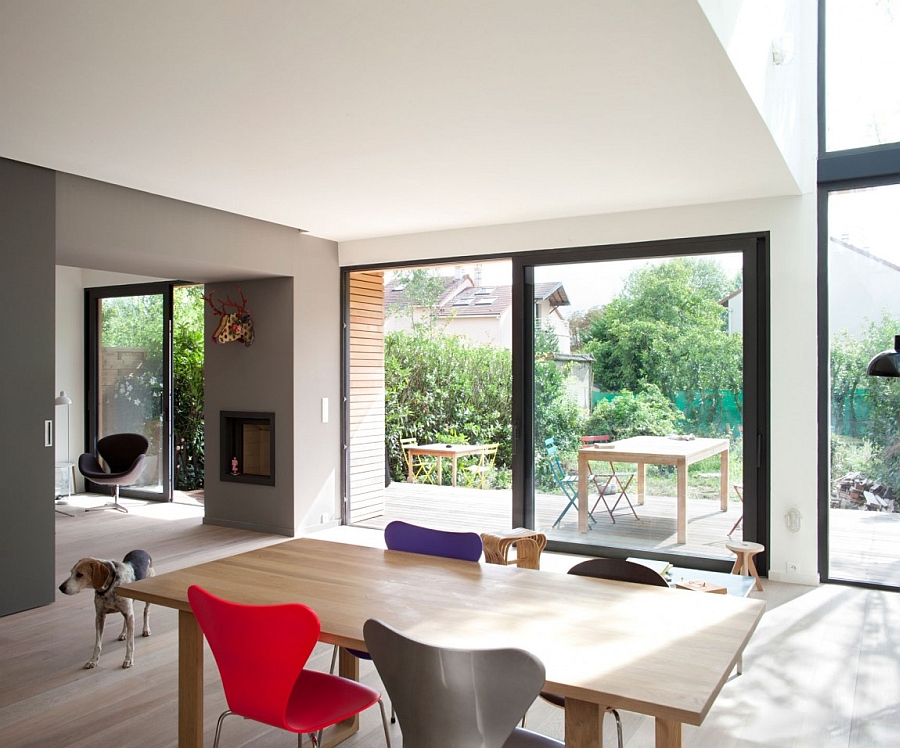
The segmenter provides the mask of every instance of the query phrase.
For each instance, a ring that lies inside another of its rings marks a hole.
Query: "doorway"
[[[121,490],[123,496],[160,501],[171,501],[176,491],[197,491],[203,488],[204,460],[203,421],[203,286],[166,282],[85,289],[87,330],[86,335],[86,444],[93,451],[99,439],[109,434],[126,432],[142,434],[149,444],[144,470],[134,485]]]

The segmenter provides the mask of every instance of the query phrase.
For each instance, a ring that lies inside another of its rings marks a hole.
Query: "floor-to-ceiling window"
[[[900,333],[900,142],[900,0],[820,0],[820,77],[819,238],[820,260],[820,571],[824,579],[896,588],[900,583],[900,402],[900,379],[866,376],[867,363],[877,352],[894,347],[894,336]]]
[[[654,557],[691,557],[693,564],[727,564],[732,555],[724,546],[730,540],[766,540],[768,487],[764,456],[767,373],[766,367],[765,236],[745,236],[643,245],[556,250],[516,258],[516,273],[522,273],[522,339],[515,373],[520,384],[516,401],[519,471],[514,472],[518,517],[546,534],[555,547],[590,554]],[[586,483],[586,503],[578,497],[579,452],[593,454]]]

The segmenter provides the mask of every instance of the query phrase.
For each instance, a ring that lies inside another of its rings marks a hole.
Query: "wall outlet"
[[[786,564],[786,569],[787,573],[791,573],[794,574],[798,573],[799,570],[797,562],[789,561]]]

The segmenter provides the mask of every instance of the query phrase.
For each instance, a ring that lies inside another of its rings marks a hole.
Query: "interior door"
[[[149,442],[145,468],[134,486],[122,488],[121,495],[139,498],[168,501],[172,499],[171,366],[172,356],[172,283],[156,283],[86,289],[87,320],[86,357],[88,364],[87,389],[87,447],[93,451],[99,439],[110,434],[127,432],[142,434]]]

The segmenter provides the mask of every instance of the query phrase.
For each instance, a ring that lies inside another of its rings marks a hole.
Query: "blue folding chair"
[[[480,535],[474,532],[443,531],[394,520],[387,525],[384,532],[385,542],[388,550],[400,551],[476,562],[480,560],[483,550],[483,545]],[[348,648],[347,652],[361,659],[372,660],[371,656],[366,652]],[[335,645],[330,671],[334,673],[339,647]],[[395,714],[392,706],[391,723],[395,722]]]
[[[577,510],[578,492],[578,476],[568,474],[563,467],[553,437],[545,439],[545,449],[552,474],[567,500],[567,504],[551,527],[556,528],[571,507]],[[590,523],[597,522],[589,509],[588,516]]]

